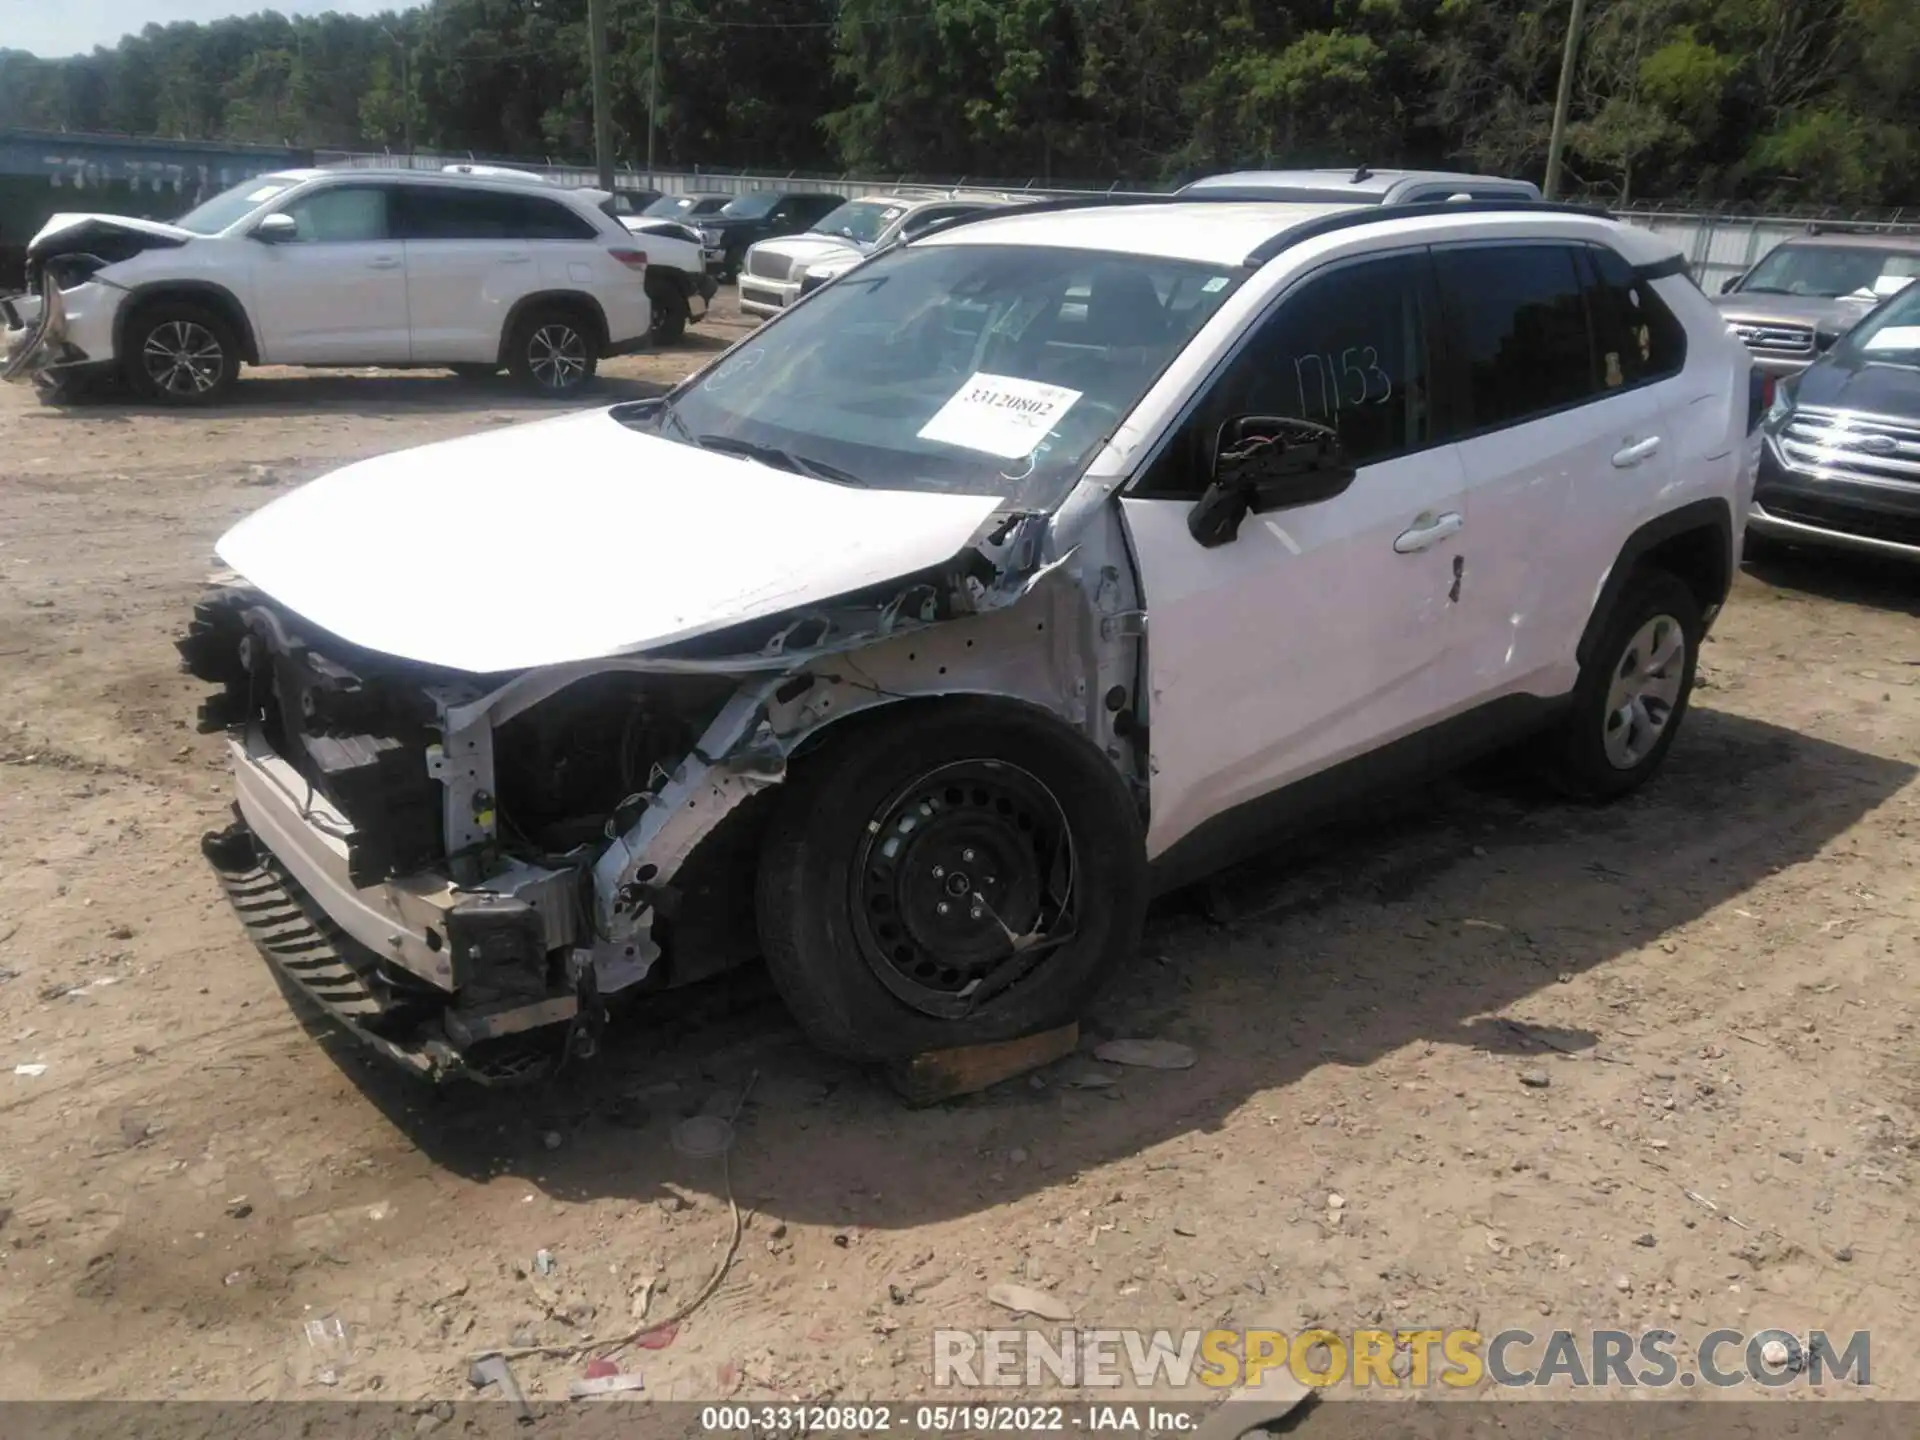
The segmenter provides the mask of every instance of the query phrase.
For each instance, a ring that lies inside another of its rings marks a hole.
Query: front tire
[[[1647,569],[1634,576],[1623,589],[1574,690],[1571,710],[1548,750],[1550,776],[1565,792],[1582,799],[1612,800],[1639,788],[1659,770],[1677,735],[1690,700],[1704,628],[1698,603],[1688,586],[1669,572]]]
[[[232,326],[218,312],[191,302],[163,302],[141,309],[126,327],[123,366],[129,385],[137,395],[150,402],[170,406],[196,406],[214,403],[228,397],[238,379],[241,347]]]
[[[808,1038],[825,1050],[859,1061],[886,1061],[934,1049],[1021,1037],[1073,1019],[1105,978],[1137,947],[1145,912],[1146,870],[1140,817],[1106,757],[1049,717],[1011,705],[969,700],[858,722],[798,763],[764,841],[757,879],[757,914],[762,946],[774,982]]]
[[[545,398],[570,399],[585,389],[596,374],[600,348],[596,333],[577,310],[544,307],[529,312],[516,324],[509,346],[508,366],[516,382],[523,388]]]

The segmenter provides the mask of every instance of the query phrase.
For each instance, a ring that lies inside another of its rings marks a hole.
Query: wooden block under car
[[[1064,1026],[1008,1041],[924,1052],[887,1066],[888,1079],[902,1099],[911,1107],[927,1106],[957,1096],[974,1093],[1067,1056],[1077,1049],[1079,1037],[1077,1021]]]

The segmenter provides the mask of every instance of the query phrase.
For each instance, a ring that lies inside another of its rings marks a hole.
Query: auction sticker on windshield
[[[1013,460],[1028,457],[1081,397],[1081,391],[1025,379],[979,372],[970,377],[917,434],[921,437]]]

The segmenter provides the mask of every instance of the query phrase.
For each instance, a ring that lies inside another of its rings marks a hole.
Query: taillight
[[[637,271],[643,271],[647,264],[647,252],[632,249],[614,248],[609,251],[612,257],[628,268]]]

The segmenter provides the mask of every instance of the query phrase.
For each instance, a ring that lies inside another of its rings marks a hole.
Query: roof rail
[[[1546,213],[1612,219],[1612,213],[1599,207],[1514,197],[1510,198],[1418,202],[1396,205],[1358,205],[1288,227],[1254,248],[1242,263],[1256,269],[1300,241],[1347,228],[1405,218],[1442,217],[1465,214]],[[1048,199],[973,212],[937,223],[922,234],[947,233],[963,226],[1002,217],[1129,205],[1190,204],[1224,205],[1283,202],[1255,200],[1243,195],[1219,196],[1198,192],[1163,194],[1099,194]]]
[[[1597,207],[1516,197],[1508,199],[1422,201],[1396,205],[1368,206],[1317,217],[1282,230],[1250,251],[1244,262],[1250,269],[1266,263],[1293,245],[1318,236],[1361,225],[1405,218],[1444,217],[1466,214],[1542,213],[1576,215],[1588,218],[1614,219],[1610,211]]]

